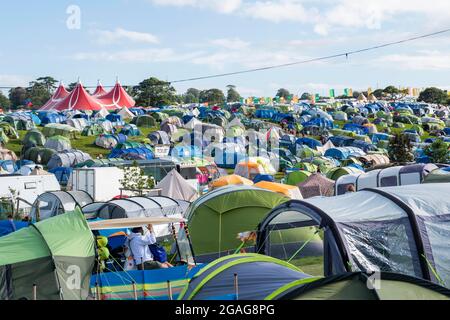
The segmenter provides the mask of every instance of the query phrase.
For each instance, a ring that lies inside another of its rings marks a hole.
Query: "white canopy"
[[[122,118],[123,120],[132,119],[134,118],[134,114],[126,107],[123,107],[118,113]]]
[[[198,194],[196,189],[190,184],[174,169],[168,173],[166,177],[158,183],[156,187],[162,190],[161,193],[162,196],[170,197],[170,198],[178,200],[183,200],[191,202],[198,198]]]
[[[139,227],[151,224],[156,225],[187,222],[184,218],[178,217],[162,217],[147,217],[133,218],[115,219],[96,221],[88,223],[91,230],[104,230],[113,229],[132,228]]]

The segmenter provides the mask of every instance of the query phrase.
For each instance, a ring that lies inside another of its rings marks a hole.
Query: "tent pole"
[[[168,289],[168,294],[169,300],[173,301],[171,300],[173,300],[173,296],[172,291],[171,283],[168,279],[167,283]]]
[[[236,272],[234,275],[234,285],[236,300],[239,300],[239,290],[238,279],[238,275]]]
[[[180,262],[182,258],[180,249],[176,233],[176,230],[174,224],[172,224],[172,232],[176,247],[178,256],[179,256],[180,260]],[[188,264],[188,261],[187,262]]]
[[[134,297],[134,301],[135,299],[137,302],[138,298],[137,289],[136,283],[134,280],[132,283]]]
[[[189,244],[192,256],[194,263],[194,265],[197,265],[195,257],[195,255],[193,247],[190,236],[189,231],[187,224],[185,224],[184,227],[187,239],[188,239]]]
[[[33,299],[31,299],[36,301],[37,299],[37,285],[35,284],[33,284],[33,289],[32,293]]]

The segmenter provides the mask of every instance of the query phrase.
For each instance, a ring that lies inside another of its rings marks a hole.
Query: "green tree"
[[[280,88],[277,92],[276,96],[280,97],[281,99],[281,97],[285,99],[288,99],[291,94],[290,93],[287,89],[284,88]]]
[[[47,89],[46,85],[40,82],[34,81],[30,82],[30,86],[26,89],[27,94],[27,98],[29,98],[34,106],[35,106],[39,107],[43,105],[51,98],[51,94]]]
[[[146,190],[154,188],[155,184],[155,181],[153,177],[149,177],[145,175],[144,171],[135,160],[130,167],[126,167],[122,170],[124,170],[124,178],[120,180],[122,187],[126,190],[136,193],[141,196],[144,192]]]
[[[389,144],[388,150],[389,158],[394,162],[399,164],[412,162],[414,159],[414,155],[412,151],[413,146],[407,136],[400,133],[394,135]]]
[[[400,94],[400,90],[394,86],[387,86],[383,91],[387,98],[391,100],[395,100],[397,99],[397,95]]]
[[[426,155],[431,159],[433,163],[438,163],[445,164],[450,163],[450,144],[445,142],[441,139],[436,139],[433,143],[427,146],[424,150],[425,155]]]
[[[448,101],[448,96],[446,92],[440,89],[434,87],[430,87],[421,92],[419,96],[418,101],[422,101],[428,103],[442,104],[446,104]]]
[[[25,101],[28,97],[27,91],[25,88],[21,87],[18,87],[11,89],[9,93],[9,99],[13,108],[16,108],[23,105]]]
[[[306,92],[302,94],[300,100],[310,100],[312,99],[312,95],[309,93]]]
[[[37,78],[35,82],[43,85],[46,89],[50,96],[57,87],[57,85],[58,81],[52,77],[50,76],[44,76],[46,77],[41,77]]]
[[[177,101],[176,94],[176,90],[171,86],[169,82],[162,81],[154,77],[150,77],[150,78],[143,80],[139,85],[134,87],[134,94],[136,101],[138,105],[151,106],[158,107],[175,103]]]
[[[11,104],[10,100],[0,91],[0,108],[5,109],[6,109],[10,108]]]
[[[383,89],[376,89],[372,94],[378,99],[384,98],[383,97],[384,94]]]
[[[241,96],[240,95],[236,89],[236,86],[232,85],[227,85],[227,102],[238,102],[241,100]]]
[[[206,90],[202,90],[199,96],[201,104],[202,103],[217,104],[221,104],[225,103],[225,96],[223,92],[219,89],[214,88],[212,89]]]
[[[195,88],[189,88],[183,96],[183,99],[184,103],[188,104],[193,103],[197,103],[199,102],[200,90],[199,90]]]

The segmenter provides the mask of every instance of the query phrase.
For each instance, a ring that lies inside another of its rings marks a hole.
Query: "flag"
[[[321,100],[320,99],[320,94],[315,94],[315,101]]]
[[[294,103],[298,103],[299,102],[299,98],[296,94],[295,96],[294,94],[292,102]]]
[[[349,96],[352,97],[353,97],[353,90],[351,87],[349,90]]]
[[[350,89],[346,88],[344,90],[344,95],[348,97],[349,95],[349,90]]]
[[[373,92],[372,88],[370,86],[368,89],[368,96],[370,96]]]
[[[335,90],[334,89],[330,89],[329,93],[329,97],[332,98],[336,97],[335,96]]]
[[[316,102],[316,95],[311,95],[311,104],[315,104]]]

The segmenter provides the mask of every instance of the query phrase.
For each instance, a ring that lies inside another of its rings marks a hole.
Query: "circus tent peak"
[[[129,96],[129,95],[119,82],[117,81],[115,86],[107,93],[101,96],[98,96],[97,99],[108,109],[119,109],[125,107],[130,108],[135,106],[135,102],[133,98]]]
[[[92,95],[96,97],[102,96],[106,94],[107,94],[107,92],[104,88],[100,81],[98,81],[98,85],[97,85],[96,89]]]
[[[82,85],[80,80],[74,89],[73,89],[71,93],[57,104],[54,109],[59,111],[68,110],[86,110],[97,111],[102,109],[102,104],[98,100],[91,96],[89,94]]]
[[[62,81],[50,99],[45,105],[40,108],[40,110],[45,111],[49,111],[55,109],[56,105],[58,105],[62,100],[68,96],[69,96],[70,92],[66,89]]]

